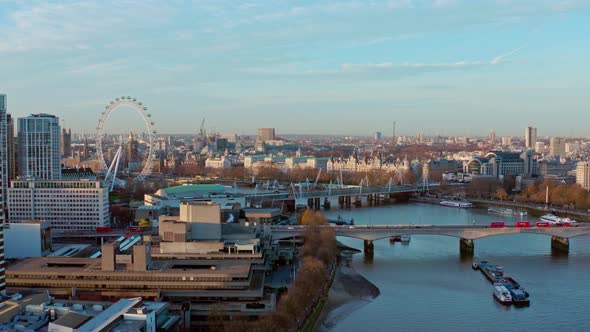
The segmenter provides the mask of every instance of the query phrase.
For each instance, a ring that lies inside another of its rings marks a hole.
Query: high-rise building
[[[71,133],[71,129],[67,130],[63,127],[61,134],[61,148],[62,158],[70,158],[72,155],[72,146]]]
[[[58,117],[48,114],[32,114],[30,116],[18,119],[18,173],[21,178],[34,178],[40,180],[57,180],[61,178],[61,132]]]
[[[531,127],[530,126],[525,129],[525,147],[528,149],[534,149],[537,139],[537,128]]]
[[[496,139],[496,133],[494,129],[491,129],[490,134],[490,141],[492,144],[495,143]]]
[[[576,182],[581,185],[584,189],[589,190],[590,190],[590,162],[579,162],[576,169]]]
[[[505,146],[511,146],[512,144],[512,137],[502,137],[502,145]]]
[[[380,141],[382,138],[382,133],[380,132],[375,132],[373,136],[373,139],[376,141]]]
[[[553,156],[564,156],[565,154],[565,140],[564,138],[556,137],[551,137],[550,140],[550,155]]]
[[[545,143],[541,141],[539,141],[535,143],[535,147],[534,148],[535,152],[539,153],[543,153],[545,149]]]
[[[275,128],[259,128],[258,131],[258,141],[271,141],[275,140]]]
[[[16,151],[17,147],[14,134],[14,119],[11,114],[7,114],[7,140],[8,156],[7,154],[8,160],[8,181],[15,179],[17,175],[17,168],[16,166],[17,162],[16,158],[17,156]]]
[[[7,215],[7,200],[8,172],[8,129],[7,106],[6,95],[0,94],[0,293],[4,293],[6,288],[5,275],[6,264],[4,258],[4,245],[3,226],[7,221],[6,217]]]

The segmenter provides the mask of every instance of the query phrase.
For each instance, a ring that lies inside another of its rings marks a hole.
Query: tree
[[[503,187],[500,187],[496,189],[496,198],[501,200],[505,200],[508,199],[508,195],[506,191]]]

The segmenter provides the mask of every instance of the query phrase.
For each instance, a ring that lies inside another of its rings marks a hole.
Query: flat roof
[[[6,272],[8,279],[13,274],[21,275],[28,274],[57,275],[71,275],[71,274],[100,276],[101,275],[109,276],[115,274],[123,273],[130,276],[135,275],[140,278],[146,275],[154,276],[159,273],[171,276],[179,276],[232,277],[243,278],[248,276],[251,268],[252,262],[247,260],[199,259],[189,259],[185,260],[171,259],[156,259],[152,260],[151,269],[147,271],[131,271],[127,270],[107,271],[101,270],[101,258],[59,257],[35,257],[26,259],[21,262],[9,267]],[[214,269],[201,267],[210,267],[212,266],[216,267]]]
[[[217,184],[193,184],[191,185],[184,185],[172,187],[161,189],[161,191],[167,195],[176,195],[189,193],[194,192],[224,192],[227,190],[224,186]]]
[[[89,321],[77,330],[79,332],[87,332],[100,331],[107,326],[130,310],[134,306],[141,302],[143,298],[134,298],[132,299],[121,299],[109,307]]]
[[[88,321],[92,319],[92,317],[84,314],[79,313],[72,311],[54,321],[53,324],[74,329],[78,328]]]

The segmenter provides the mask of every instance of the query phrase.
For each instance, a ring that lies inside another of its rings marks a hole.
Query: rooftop
[[[185,185],[172,187],[161,189],[161,190],[165,196],[186,194],[196,192],[219,192],[226,193],[226,188],[218,184],[194,184],[192,185]]]

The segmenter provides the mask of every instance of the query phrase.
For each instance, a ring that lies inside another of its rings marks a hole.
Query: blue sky
[[[493,127],[499,135],[523,135],[526,125],[538,126],[540,135],[590,135],[590,0],[499,0],[271,1],[107,1],[0,1],[0,93],[8,93],[9,111],[19,117],[37,111],[58,114],[75,132],[92,132],[105,103],[119,95],[137,96],[149,106],[160,133],[194,133],[205,116],[208,128],[227,133],[250,134],[258,127],[276,127],[279,133],[370,134],[374,131],[391,132],[391,123],[396,120],[399,134],[485,134]],[[113,123],[113,131],[134,119],[123,114]]]

